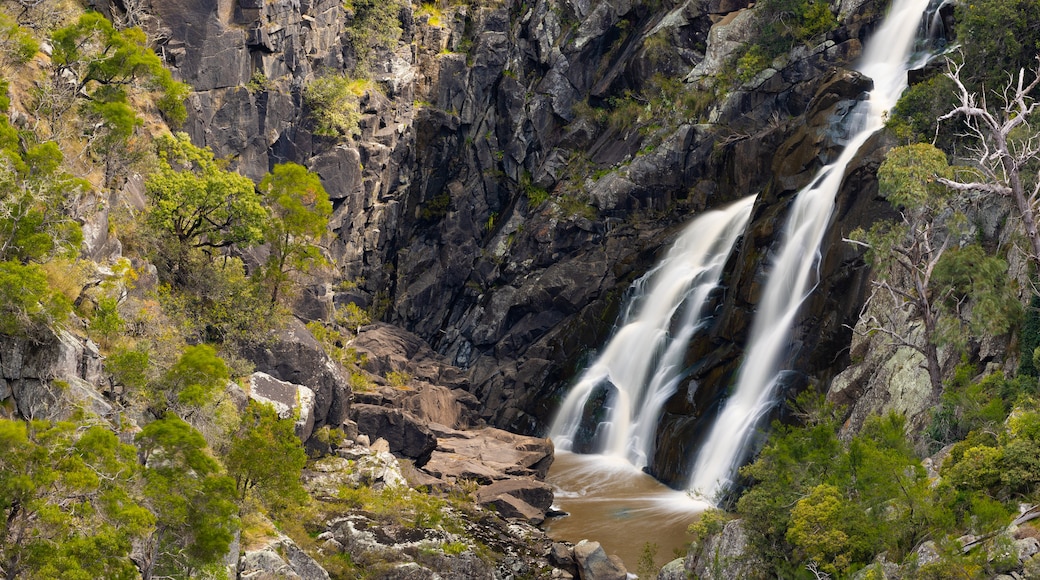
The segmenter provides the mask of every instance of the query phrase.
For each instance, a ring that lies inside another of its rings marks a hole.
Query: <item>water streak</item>
[[[674,392],[680,376],[688,341],[701,325],[704,307],[711,293],[718,285],[722,269],[736,241],[745,229],[755,197],[749,197],[723,210],[704,213],[689,224],[661,263],[632,285],[629,301],[618,324],[618,329],[595,362],[584,372],[563,403],[551,428],[551,436],[557,448],[568,450],[577,448],[576,439],[589,420],[586,408],[589,399],[606,392],[602,421],[590,427],[599,431],[585,435],[594,447],[586,450],[623,458],[638,468],[645,466],[652,451],[653,434],[662,406]]]
[[[800,305],[811,292],[817,279],[821,242],[832,212],[835,198],[847,167],[865,141],[883,125],[885,112],[893,106],[904,89],[919,22],[930,0],[895,0],[891,11],[868,44],[858,70],[875,81],[868,100],[856,108],[859,130],[850,140],[837,160],[822,169],[809,186],[798,193],[792,206],[779,252],[776,256],[753,323],[748,345],[733,394],[726,402],[698,456],[689,488],[696,495],[712,501],[730,484],[735,469],[745,457],[748,440],[761,419],[773,406],[780,368],[789,346],[789,335]]]

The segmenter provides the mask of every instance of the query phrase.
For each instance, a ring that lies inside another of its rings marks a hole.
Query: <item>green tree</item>
[[[157,231],[171,235],[183,246],[194,247],[221,248],[233,245],[250,245],[262,241],[262,224],[267,216],[251,180],[234,172],[225,170],[209,149],[196,147],[185,133],[160,136],[156,142],[159,155],[159,170],[146,180],[146,190],[153,203],[147,220]]]
[[[162,390],[160,403],[179,409],[189,417],[202,408],[213,404],[227,385],[230,375],[226,363],[218,356],[213,346],[203,344],[186,347],[176,362],[166,372],[160,381]]]
[[[0,262],[0,335],[19,337],[37,337],[46,329],[65,321],[71,312],[71,304],[63,295],[52,290],[42,269],[36,264],[24,264],[14,261]]]
[[[85,180],[74,178],[62,169],[63,155],[55,142],[46,142],[21,151],[11,147],[0,151],[0,259],[24,262],[43,261],[56,254],[76,254],[82,238],[81,228],[70,216],[72,204],[81,196],[90,191],[91,187]],[[0,125],[6,125],[6,121],[0,121]]]
[[[1001,258],[987,255],[980,246],[951,247],[964,220],[963,213],[947,211],[954,202],[951,189],[944,186],[946,178],[952,174],[944,153],[931,145],[915,144],[891,150],[878,171],[880,194],[901,210],[901,222],[876,224],[868,233],[858,229],[851,237],[870,248],[867,255],[875,269],[874,300],[879,293],[895,301],[895,309],[885,309],[866,322],[869,332],[880,332],[888,336],[894,345],[916,349],[923,357],[935,399],[942,391],[943,366],[937,347],[944,345],[962,347],[968,333],[984,331],[997,334],[1006,331],[1019,315],[1021,307],[1006,280],[1007,262]],[[924,341],[902,331],[901,316],[922,321],[924,332]]]
[[[265,229],[265,239],[269,245],[269,256],[262,275],[269,290],[270,302],[272,309],[292,283],[294,273],[306,274],[326,262],[317,243],[327,230],[332,206],[318,176],[300,165],[293,163],[278,164],[261,181],[259,187],[265,198],[271,214]]]
[[[250,494],[255,494],[267,508],[276,513],[287,507],[305,502],[307,495],[300,482],[301,472],[306,463],[306,454],[301,443],[294,430],[295,424],[292,419],[280,419],[271,405],[250,401],[243,415],[242,420],[232,437],[230,446],[224,458],[224,462],[230,475],[235,478],[236,487],[243,501]]]
[[[149,580],[153,577],[188,578],[198,571],[219,566],[233,539],[238,526],[234,480],[221,472],[220,464],[210,455],[202,435],[178,417],[169,413],[165,418],[149,423],[137,437],[138,448],[145,465],[143,495],[156,520],[153,532],[142,543],[143,555],[139,565],[144,580]]]
[[[108,146],[127,139],[140,120],[128,99],[127,88],[138,84],[159,94],[155,104],[171,124],[178,125],[186,119],[186,110],[183,103],[190,89],[187,85],[174,80],[159,58],[147,45],[147,37],[139,28],[117,29],[99,13],[87,12],[72,25],[56,30],[52,35],[53,51],[52,60],[56,68],[55,74],[60,78],[69,73],[76,81],[76,94],[85,96],[87,100],[86,111],[96,115],[105,123],[111,139]]]
[[[977,192],[1009,200],[1017,211],[1029,243],[1028,255],[1035,267],[1040,267],[1040,235],[1037,205],[1040,200],[1040,181],[1036,176],[1040,161],[1040,152],[1036,145],[1037,133],[1028,126],[1039,104],[1032,95],[1040,85],[1040,69],[1034,69],[1028,78],[1023,67],[1004,83],[1002,91],[996,91],[1000,105],[990,109],[985,95],[981,98],[962,81],[964,66],[949,62],[947,76],[954,84],[957,105],[938,120],[963,118],[968,135],[974,139],[970,149],[975,158],[973,177],[980,178],[971,182],[947,175],[939,176],[938,181],[954,191]],[[993,66],[990,62],[978,66]],[[1040,10],[1033,1],[1034,10]]]
[[[969,2],[956,4],[956,31],[965,69],[973,74],[964,80],[978,91],[994,93],[1007,84],[1009,72],[1015,75],[1019,70],[1036,64],[1036,58],[1040,51],[1040,4],[1032,0],[973,0]]]
[[[72,423],[26,422],[0,419],[0,575],[6,578],[98,578],[129,579],[137,577],[137,571],[130,557],[132,541],[145,535],[154,523],[152,515],[136,502],[132,494],[138,472],[134,448],[119,442],[113,433],[100,426],[89,427]]]

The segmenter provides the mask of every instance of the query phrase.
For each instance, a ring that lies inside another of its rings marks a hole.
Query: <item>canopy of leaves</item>
[[[0,262],[0,335],[24,337],[37,335],[42,330],[64,322],[71,312],[71,304],[63,295],[52,290],[42,269],[36,264],[24,264],[14,261]]]
[[[326,262],[316,242],[325,234],[332,209],[332,205],[318,175],[295,163],[278,164],[260,181],[259,188],[264,195],[272,215],[265,228],[265,238],[271,248],[264,275],[271,292],[271,304],[276,303],[280,294],[290,281],[289,272],[306,273]]]
[[[154,575],[178,577],[190,577],[191,573],[221,560],[226,553],[238,527],[234,480],[220,472],[220,465],[209,453],[202,435],[178,417],[169,415],[148,425],[137,436],[138,447],[145,461],[143,497],[156,516],[155,530],[148,540],[146,561],[141,570],[146,579]]]
[[[92,189],[85,180],[72,177],[61,166],[64,157],[55,142],[47,142],[22,150],[11,146],[0,150],[0,259],[13,259],[23,262],[42,261],[56,254],[77,254],[82,237],[80,226],[70,218],[70,206],[83,194]],[[0,121],[0,129],[8,127],[5,119]]]
[[[1034,68],[1038,65],[1036,57],[1040,52],[1040,4],[1033,0],[973,0],[956,4],[956,31],[964,59],[964,70],[971,71],[971,79],[963,79],[973,86],[975,90],[987,92],[996,91],[1006,85],[1011,75],[1017,77],[1018,70]]]
[[[880,193],[894,205],[913,211],[936,209],[936,205],[949,195],[948,189],[937,181],[937,177],[951,177],[951,171],[945,153],[926,142],[893,148],[887,155],[877,173]]]
[[[230,377],[228,368],[223,359],[218,356],[215,349],[209,345],[204,344],[186,347],[177,362],[168,370],[162,381],[170,393],[175,394],[177,401],[184,405],[199,407],[212,403],[218,394],[225,388]]]
[[[78,92],[88,97],[87,109],[101,117],[117,140],[125,140],[140,121],[127,98],[127,87],[137,83],[159,93],[155,103],[171,124],[178,125],[186,119],[186,111],[183,102],[191,89],[186,85],[174,80],[159,58],[147,45],[147,37],[139,28],[117,29],[99,13],[90,12],[83,15],[72,25],[56,30],[51,37],[53,48],[52,61],[62,71],[70,71],[76,80]]]
[[[159,171],[148,177],[145,188],[153,203],[148,219],[150,224],[159,231],[173,236],[182,244],[197,247],[223,247],[235,244],[251,245],[262,239],[261,227],[267,215],[252,181],[242,175],[223,169],[209,149],[196,147],[185,133],[178,133],[172,136],[162,136],[156,140],[159,157]]]
[[[280,419],[272,406],[250,400],[241,422],[231,439],[231,444],[224,458],[229,474],[235,478],[237,488],[243,498],[250,493],[255,494],[269,510],[277,512],[289,506],[304,502],[308,496],[300,483],[300,476],[307,459],[303,446],[295,433],[295,422],[292,418]]]
[[[155,517],[134,500],[131,491],[138,472],[134,448],[119,442],[113,433],[102,427],[78,427],[72,423],[25,422],[0,419],[0,521],[0,571],[5,577],[52,578],[99,578],[128,579],[137,577],[137,570],[130,558],[131,542],[144,536],[153,526]]]

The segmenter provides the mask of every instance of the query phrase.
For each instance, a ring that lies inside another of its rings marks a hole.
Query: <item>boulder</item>
[[[542,482],[529,479],[510,479],[499,481],[481,488],[477,491],[477,502],[485,502],[503,495],[508,495],[522,500],[544,513],[551,508],[554,496],[551,485]]]
[[[313,422],[314,429],[327,425],[337,427],[346,419],[352,396],[346,371],[336,362],[331,359],[303,323],[294,318],[286,328],[275,333],[268,342],[262,343],[243,349],[243,355],[255,365],[256,370],[288,383],[305,386],[314,393]]]
[[[625,567],[616,556],[608,556],[598,542],[583,540],[574,546],[574,556],[578,571],[578,577],[582,580],[626,580],[628,575]]]
[[[250,376],[248,394],[250,398],[259,402],[271,405],[281,419],[295,418],[295,432],[302,442],[306,443],[313,431],[314,425],[314,411],[315,397],[313,391],[307,387],[279,380],[266,373],[256,372]]]
[[[741,520],[730,520],[724,527],[722,531],[693,546],[685,559],[685,571],[691,577],[718,580],[733,578],[755,578],[755,571],[762,569],[756,563],[754,548],[748,544],[747,536]]]
[[[477,495],[477,504],[484,506],[493,506],[500,515],[507,518],[521,518],[537,525],[543,522],[553,500],[552,486],[542,482],[526,479],[507,479],[497,481],[478,490]]]
[[[64,329],[34,340],[18,339],[0,340],[0,402],[12,397],[15,409],[23,418],[57,420],[66,418],[78,407],[102,417],[108,417],[113,411],[112,405],[98,392],[102,382],[101,364],[102,358],[95,344],[89,339],[77,337]]]
[[[503,494],[483,501],[478,501],[479,505],[484,507],[493,509],[501,516],[508,519],[523,519],[535,525],[541,524],[545,518],[545,512],[534,507],[520,499],[507,494]]]
[[[269,578],[281,578],[301,580],[330,580],[328,572],[302,550],[287,536],[281,535],[259,549],[246,551],[239,560],[238,578],[244,580],[265,580]]]
[[[433,433],[419,420],[410,413],[401,410],[359,403],[351,408],[351,419],[358,424],[359,433],[366,435],[371,439],[381,438],[387,440],[391,453],[412,459],[419,468],[428,462],[437,445],[437,440]]]
[[[460,479],[470,479],[485,484],[513,477],[544,478],[553,460],[553,445],[549,439],[524,436],[493,428],[462,431],[431,423],[429,427],[437,438],[437,448],[433,453],[429,462],[423,466],[424,471],[448,482],[453,482]]]

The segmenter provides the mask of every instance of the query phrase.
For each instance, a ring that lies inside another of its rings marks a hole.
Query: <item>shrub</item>
[[[359,96],[365,91],[363,83],[345,76],[324,76],[314,80],[307,85],[303,93],[304,102],[310,108],[310,117],[314,125],[314,133],[319,136],[335,138],[351,138],[360,136],[359,124],[360,120]]]

